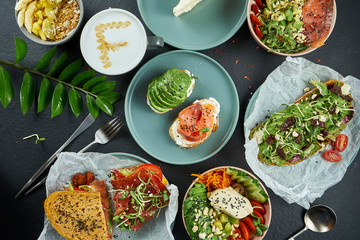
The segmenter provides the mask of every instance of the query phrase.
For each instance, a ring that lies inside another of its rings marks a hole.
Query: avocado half
[[[148,86],[147,97],[147,103],[154,112],[162,114],[167,112],[182,104],[191,93],[195,83],[195,78],[189,71],[173,68],[168,70],[162,75],[153,79]]]

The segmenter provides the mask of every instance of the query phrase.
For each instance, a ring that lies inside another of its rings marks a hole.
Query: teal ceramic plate
[[[246,121],[254,109],[255,107],[255,103],[259,96],[258,97],[260,90],[261,87],[259,87],[255,92],[249,102],[246,109],[244,118],[244,122]],[[351,163],[355,158],[360,149],[353,155],[353,156],[350,162]],[[246,130],[244,126],[244,135]]]
[[[158,55],[145,64],[135,75],[127,90],[125,101],[125,115],[128,127],[133,137],[143,150],[158,160],[172,164],[182,165],[196,163],[207,159],[219,151],[225,145],[232,135],[235,129],[238,120],[239,110],[239,102],[237,92],[234,84],[228,73],[215,61],[207,56],[197,52],[182,50],[177,50]],[[203,143],[193,149],[183,149],[178,147],[171,138],[168,132],[171,125],[181,110],[190,105],[195,99],[214,97],[220,104],[221,108],[219,118],[219,128]],[[198,79],[191,95],[187,98],[185,102],[173,110],[164,114],[158,114],[152,111],[146,102],[146,94],[148,85],[153,78],[161,75],[170,68],[186,69],[192,72]]]
[[[156,35],[162,37],[167,44],[181,49],[196,50],[208,49],[219,45],[231,38],[239,29],[245,21],[246,17],[247,0],[204,0],[197,5],[190,11],[178,17],[174,16],[173,12],[173,8],[178,4],[179,0],[137,0],[138,6],[142,19],[150,30]]]

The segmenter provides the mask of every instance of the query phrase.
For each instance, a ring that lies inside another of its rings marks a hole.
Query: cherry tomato
[[[252,4],[251,7],[251,11],[255,13],[255,15],[258,15],[260,13],[259,9],[256,4]]]
[[[244,222],[240,221],[239,224],[239,228],[241,232],[241,235],[244,240],[249,240],[250,236],[249,228],[247,226]]]
[[[260,39],[261,37],[262,39],[263,35],[259,27],[258,26],[254,26],[254,30],[256,34]]]
[[[251,21],[254,25],[261,26],[262,24],[262,22],[252,13],[251,12],[250,17]]]
[[[93,172],[89,171],[87,171],[86,173],[85,171],[86,185],[90,185],[95,179],[95,176]]]
[[[263,9],[265,7],[262,1],[263,0],[255,0],[257,6],[261,9]]]
[[[341,154],[338,152],[334,150],[329,150],[325,152],[323,156],[324,156],[325,160],[332,162],[337,162],[341,160],[342,158]]]
[[[250,200],[251,205],[254,207],[256,207],[255,210],[256,210],[262,214],[262,215],[266,213],[266,210],[263,205],[256,201],[252,200]]]
[[[252,218],[251,218],[248,216],[244,218],[243,217],[242,221],[245,222],[246,226],[247,225],[250,232],[250,233],[254,233],[256,230],[256,228],[253,222]]]
[[[86,183],[86,179],[85,175],[81,173],[78,173],[74,175],[72,179],[72,184],[74,188],[78,188],[81,185],[85,185]]]
[[[256,217],[260,218],[260,223],[263,224],[264,224],[264,220],[263,216],[259,211],[255,210],[253,210],[253,215],[258,216]]]
[[[114,178],[115,180],[119,180],[126,177],[125,176],[125,175],[118,171],[114,171],[114,176],[115,174]]]
[[[339,134],[336,138],[335,145],[335,149],[339,152],[341,152],[345,150],[348,144],[348,138],[347,136],[343,134]]]
[[[232,240],[231,239],[232,238],[234,240],[242,240],[241,235],[240,229],[236,227],[234,228],[234,232],[232,233],[237,234],[238,234],[236,238],[235,236],[235,238],[231,236],[231,238],[229,239],[229,237],[227,240]]]
[[[134,173],[138,172],[142,169],[145,169],[151,172],[155,173],[155,175],[159,177],[160,181],[162,178],[162,172],[159,166],[152,164],[144,164],[142,165],[141,165],[137,168],[135,169]]]

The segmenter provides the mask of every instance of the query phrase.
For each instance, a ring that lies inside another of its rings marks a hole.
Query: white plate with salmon
[[[250,0],[248,4],[247,19],[251,34],[258,44],[266,50],[279,55],[288,56],[300,56],[311,52],[324,45],[331,33],[335,25],[336,17],[336,5],[335,0]]]
[[[223,67],[208,56],[196,52],[184,50],[178,50],[159,55],[147,62],[135,75],[127,91],[125,101],[125,115],[127,124],[133,137],[142,149],[158,160],[172,164],[181,165],[196,163],[207,159],[214,155],[225,145],[232,135],[237,124],[240,106],[236,89],[232,79]],[[191,78],[195,78],[195,86],[191,85]],[[192,74],[186,74],[180,70],[185,70]],[[189,89],[193,89],[189,95]],[[168,99],[169,95],[173,99]]]

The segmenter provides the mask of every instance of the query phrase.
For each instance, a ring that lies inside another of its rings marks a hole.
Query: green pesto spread
[[[259,147],[259,157],[266,163],[281,166],[287,162],[293,162],[310,157],[325,146],[324,143],[330,139],[335,140],[336,136],[342,132],[346,127],[353,114],[353,110],[350,106],[351,98],[349,90],[350,86],[345,83],[342,87],[340,82],[335,83],[338,89],[341,89],[340,93],[335,93],[326,85],[319,81],[310,81],[317,89],[314,93],[304,99],[299,103],[290,104],[284,109],[271,115],[256,131],[252,132],[250,138],[256,137]]]

